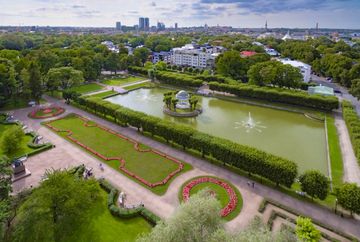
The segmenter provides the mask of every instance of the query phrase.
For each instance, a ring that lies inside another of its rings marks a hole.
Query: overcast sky
[[[157,0],[30,0],[0,0],[0,25],[82,26],[107,27],[114,27],[116,21],[120,21],[123,25],[133,25],[138,23],[138,17],[143,16],[150,18],[150,25],[155,25],[157,21],[163,22],[168,26],[173,26],[176,21],[180,27],[185,26],[214,25],[223,25],[237,27],[263,27],[267,19],[269,27],[314,27],[318,21],[319,27],[340,28],[355,28],[360,29],[360,0]]]

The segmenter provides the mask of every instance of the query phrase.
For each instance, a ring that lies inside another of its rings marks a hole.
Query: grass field
[[[177,169],[179,165],[176,163],[170,160],[152,152],[139,152],[134,148],[134,144],[113,134],[109,133],[98,127],[84,127],[85,122],[77,116],[73,115],[70,115],[62,119],[51,122],[52,126],[61,130],[70,130],[73,132],[72,137],[76,139],[83,144],[91,148],[97,152],[107,157],[122,157],[125,161],[125,168],[149,182],[154,183],[159,182],[166,178],[169,174]],[[111,161],[106,161],[108,165],[132,179],[157,194],[164,194],[166,191],[172,179],[164,185],[151,188],[145,185],[136,179],[129,176],[119,169],[120,162],[117,160],[109,160]],[[179,174],[191,169],[190,165],[184,163],[184,170]],[[68,140],[67,132],[60,132],[59,134]],[[141,149],[149,149],[146,146],[141,144]]]
[[[128,84],[144,80],[144,78],[142,77],[130,76],[128,77],[120,78],[104,80],[103,83],[107,85],[114,86],[119,86]]]
[[[91,222],[75,228],[73,229],[74,233],[70,233],[65,237],[63,241],[70,242],[101,242],[124,241],[134,241],[140,234],[145,233],[149,233],[152,228],[150,224],[145,220],[141,217],[128,219],[121,219],[113,216],[107,207],[107,193],[103,190],[101,191],[102,199],[96,206],[88,215]]]
[[[143,82],[145,83],[141,83],[125,87],[124,88],[124,89],[129,91],[132,90],[144,87],[153,87],[154,85],[153,83],[147,82]]]
[[[102,90],[103,88],[104,87],[96,83],[88,83],[90,84],[86,84],[70,88],[70,90],[75,91],[81,94],[89,93]]]
[[[24,136],[21,143],[20,149],[14,153],[10,155],[7,156],[11,159],[22,156],[32,151],[35,151],[27,145],[30,141],[31,143],[32,137],[29,135],[24,135]],[[10,125],[8,125],[0,124],[0,156],[4,155],[2,147],[2,137],[4,132],[8,129],[12,127],[16,124]]]
[[[333,117],[329,115],[328,117],[327,115],[327,125],[328,139],[329,149],[331,164],[331,170],[333,186],[338,186],[342,184],[344,182],[342,181],[343,175],[343,163],[341,149],[339,144],[339,140],[336,128]]]
[[[90,96],[95,97],[104,98],[117,93],[116,91],[108,91],[104,92],[92,95]]]
[[[190,191],[190,196],[195,194],[200,191],[204,189],[209,189],[214,192],[222,207],[223,208],[227,205],[230,199],[225,189],[219,185],[213,183],[207,182],[205,183],[201,183],[193,187]],[[225,180],[216,177],[216,179],[223,181],[229,184],[234,190],[235,191],[238,198],[238,203],[236,209],[227,216],[225,217],[224,218],[227,222],[235,218],[241,211],[243,204],[242,196],[241,195],[237,188],[235,187],[229,182]],[[181,188],[178,195],[181,202],[183,201],[182,192],[183,188],[191,181],[200,177],[196,177],[189,180],[184,183]]]

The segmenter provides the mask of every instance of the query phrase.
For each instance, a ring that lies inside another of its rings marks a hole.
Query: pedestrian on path
[[[256,187],[255,186],[255,182],[252,182],[252,188]]]

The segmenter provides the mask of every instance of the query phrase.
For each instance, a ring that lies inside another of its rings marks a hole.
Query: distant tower
[[[178,28],[178,23],[175,23],[175,30],[179,29]]]
[[[265,27],[265,31],[268,31],[268,24],[266,19]]]
[[[147,16],[144,20],[144,29],[145,31],[149,31],[150,27],[150,21],[148,17]]]
[[[319,25],[320,24],[316,23],[316,31],[320,30],[319,29]]]
[[[121,22],[116,22],[116,30],[121,30]]]

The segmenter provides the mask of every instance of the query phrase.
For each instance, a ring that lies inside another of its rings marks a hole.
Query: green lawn
[[[31,143],[32,137],[29,135],[24,135],[24,137],[22,140],[21,145],[19,150],[14,153],[10,155],[7,156],[11,159],[22,156],[32,151],[35,151],[27,145],[30,141]],[[0,156],[4,155],[2,148],[2,136],[5,130],[9,129],[10,128],[14,125],[17,125],[15,124],[8,125],[0,124]]]
[[[107,85],[114,86],[119,86],[144,80],[144,78],[142,77],[132,76],[128,76],[130,77],[119,78],[113,79],[109,79],[101,82]]]
[[[90,84],[86,84],[70,88],[70,90],[75,91],[81,94],[89,93],[102,90],[104,87],[96,83],[88,83]]]
[[[108,91],[100,93],[92,95],[90,96],[94,97],[105,98],[111,95],[117,94],[117,92],[115,91]]]
[[[229,201],[229,197],[225,189],[219,185],[213,183],[207,182],[205,183],[201,183],[193,187],[190,191],[190,196],[195,194],[200,191],[207,188],[214,192],[222,207],[223,208],[227,205]],[[229,182],[225,180],[215,177],[215,178],[225,182],[229,184],[234,190],[235,191],[238,198],[238,203],[236,209],[227,216],[225,217],[224,218],[227,222],[235,218],[241,211],[243,203],[242,197],[238,189],[235,187]],[[179,196],[179,201],[183,201],[182,192],[183,188],[191,181],[200,177],[196,177],[189,180],[184,183],[179,191],[178,197]]]
[[[144,233],[148,233],[151,231],[152,227],[146,220],[141,217],[128,219],[121,219],[113,216],[107,207],[107,193],[103,190],[101,191],[102,199],[96,206],[88,215],[91,222],[78,227],[74,226],[73,233],[66,234],[68,235],[61,241],[68,242],[103,242],[124,241],[128,242],[134,241],[140,234]]]
[[[97,152],[107,157],[122,157],[126,162],[125,168],[130,171],[141,177],[147,181],[153,183],[161,181],[178,168],[178,164],[166,158],[151,152],[140,152],[134,149],[134,144],[115,135],[105,131],[97,127],[84,127],[84,121],[77,116],[73,115],[69,115],[69,116],[51,123],[52,126],[62,130],[70,130],[73,132],[72,137],[76,139],[83,144],[91,148]],[[171,180],[167,184],[153,188],[145,187],[157,194],[165,194]],[[110,166],[120,172],[119,167],[120,164],[118,160],[112,160],[110,161],[106,161]],[[181,173],[182,173],[192,168],[186,163],[184,169]],[[67,133],[61,131],[60,135],[66,139]],[[147,148],[146,146],[142,145],[141,148]],[[142,185],[138,180],[134,179],[137,182]]]
[[[148,82],[144,82],[146,83],[142,83],[129,86],[125,87],[123,87],[124,89],[129,91],[132,90],[145,87],[153,87],[154,85],[155,84]]]
[[[334,118],[331,115],[327,116],[327,127],[328,137],[329,149],[331,164],[331,170],[333,185],[335,187],[341,185],[343,181],[342,179],[343,177],[343,163],[341,149],[339,144],[339,140],[336,127],[334,122]]]
[[[0,108],[0,111],[6,111],[16,109],[26,108],[30,106],[28,104],[30,100],[27,99],[20,96],[13,99],[10,99],[5,105]],[[40,100],[40,103],[45,103],[45,101],[44,100]]]

